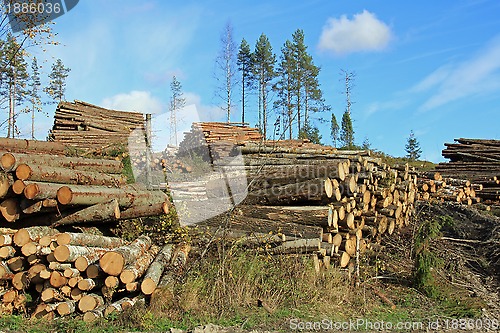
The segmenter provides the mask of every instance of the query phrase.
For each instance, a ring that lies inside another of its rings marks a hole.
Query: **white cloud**
[[[330,51],[336,54],[341,55],[355,52],[366,51],[379,51],[385,49],[389,43],[392,37],[391,29],[383,22],[377,19],[374,14],[365,10],[361,13],[355,14],[351,20],[346,15],[342,15],[339,19],[335,18],[329,18],[323,29],[318,46],[321,51]]]
[[[200,96],[194,93],[187,92],[189,93],[184,93],[184,97],[186,101],[186,105],[194,104],[196,106],[199,117],[201,121],[224,121],[225,117],[225,112],[220,108],[216,106],[203,104]]]
[[[420,111],[427,111],[454,101],[466,98],[492,93],[497,93],[500,88],[500,36],[491,41],[487,47],[482,50],[474,57],[466,61],[459,64],[442,67],[438,69],[426,77],[412,88],[413,91],[428,91],[432,89],[433,94],[428,98],[420,108]]]
[[[132,111],[144,113],[156,114],[161,113],[162,109],[162,104],[159,99],[151,95],[151,93],[147,91],[133,91],[126,93],[118,94],[108,98],[105,98],[101,103],[103,107],[118,110],[128,111]]]

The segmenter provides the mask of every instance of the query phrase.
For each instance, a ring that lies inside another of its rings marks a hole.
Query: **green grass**
[[[291,318],[301,322],[320,322],[325,319],[338,322],[361,319],[373,322],[382,321],[394,323],[418,321],[427,322],[432,318],[475,318],[480,316],[483,305],[480,300],[460,295],[467,295],[437,276],[433,283],[436,293],[430,297],[410,286],[411,275],[397,260],[412,260],[388,249],[383,259],[387,267],[377,270],[369,265],[369,260],[362,266],[364,283],[355,288],[345,272],[335,268],[317,273],[309,256],[274,256],[243,248],[239,245],[217,243],[212,246],[205,257],[191,262],[188,270],[178,274],[170,293],[163,292],[152,298],[147,306],[139,305],[119,314],[114,314],[91,323],[84,323],[76,317],[63,318],[48,322],[41,320],[28,320],[20,316],[0,316],[0,329],[22,332],[76,332],[81,333],[114,332],[164,332],[172,328],[189,329],[209,323],[227,327],[232,326],[247,329],[260,329],[289,331]],[[421,228],[418,245],[440,232],[434,223]],[[390,308],[383,300],[372,292],[373,285],[396,305],[395,309]],[[386,275],[394,278],[388,280],[369,279],[374,276]],[[438,224],[442,225],[451,222],[446,218],[437,218]],[[259,306],[259,300],[268,307]],[[402,246],[410,246],[408,241]]]

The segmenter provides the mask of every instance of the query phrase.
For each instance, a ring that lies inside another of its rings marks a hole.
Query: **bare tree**
[[[237,49],[233,40],[233,29],[231,23],[227,22],[222,33],[220,38],[221,46],[219,53],[216,59],[216,75],[215,77],[217,81],[216,96],[224,102],[220,109],[224,110],[227,116],[227,122],[230,123],[230,116],[233,106],[233,91],[237,84],[237,74],[236,55]]]
[[[169,110],[170,112],[170,143],[176,146],[178,145],[177,134],[177,122],[178,124],[177,115],[177,111],[185,106],[185,98],[183,98],[182,86],[174,74],[172,81],[170,85],[171,89],[171,94]]]

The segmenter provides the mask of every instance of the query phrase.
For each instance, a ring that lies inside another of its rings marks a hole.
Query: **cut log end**
[[[36,183],[32,183],[34,184],[30,184],[25,187],[24,188],[23,192],[26,198],[29,199],[34,199],[39,192],[40,192],[39,187]]]
[[[70,251],[68,247],[64,245],[60,246],[58,246],[54,251],[54,256],[57,261],[61,262],[65,262],[68,258],[70,254]]]
[[[116,276],[120,275],[123,270],[125,263],[124,256],[119,253],[113,251],[109,251],[104,254],[99,260],[100,266],[103,271],[109,275]]]
[[[15,180],[12,186],[12,190],[15,194],[19,195],[22,194],[26,186],[25,184],[22,180],[16,179],[18,180]]]
[[[17,179],[24,180],[29,180],[32,174],[32,170],[31,167],[26,164],[21,164],[19,165],[18,165],[15,172],[16,174]]]
[[[65,205],[70,203],[72,198],[72,189],[67,186],[63,186],[57,190],[57,198],[58,202]]]
[[[156,289],[157,285],[152,279],[148,278],[147,278],[143,280],[141,284],[141,291],[146,295],[151,295],[154,291]]]
[[[4,153],[0,159],[0,163],[4,171],[8,172],[12,170],[16,162],[16,160],[13,154],[9,153]]]

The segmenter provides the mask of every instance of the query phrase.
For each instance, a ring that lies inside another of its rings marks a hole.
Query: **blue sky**
[[[234,41],[238,45],[243,37],[253,46],[261,33],[266,33],[278,57],[282,45],[298,29],[304,29],[306,43],[316,65],[321,66],[320,81],[327,104],[331,105],[339,121],[345,108],[345,98],[340,73],[341,69],[355,72],[352,113],[357,144],[368,138],[374,148],[395,156],[405,155],[404,146],[411,129],[415,132],[423,151],[422,158],[440,162],[443,144],[459,137],[500,139],[499,119],[500,103],[500,2],[493,0],[396,1],[392,0],[351,1],[341,0],[267,1],[102,1],[82,0],[75,8],[55,21],[54,30],[61,45],[48,48],[49,62],[59,57],[71,70],[67,83],[66,100],[77,99],[108,107],[154,113],[157,121],[156,128],[168,127],[165,115],[168,109],[171,77],[175,74],[182,84],[187,101],[205,120],[224,120],[223,114],[216,106],[221,102],[215,98],[214,64],[220,45],[220,36],[226,23],[230,21],[234,29]],[[38,117],[36,136],[43,139],[51,126],[54,105],[45,109],[49,114],[49,118]],[[329,125],[320,125],[324,143],[331,144]],[[248,116],[252,125],[256,124],[256,116]],[[232,118],[239,119],[239,106]]]

